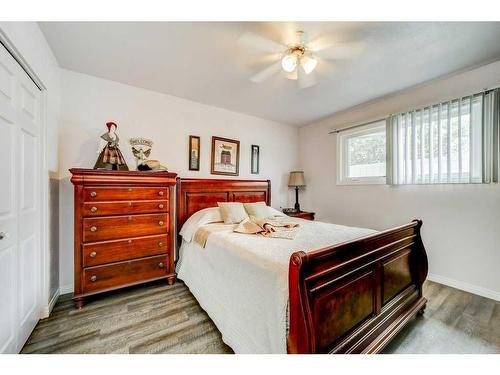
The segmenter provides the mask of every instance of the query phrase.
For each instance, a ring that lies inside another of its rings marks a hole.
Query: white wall
[[[267,179],[272,180],[272,204],[275,208],[290,206],[290,192],[287,186],[288,172],[298,167],[298,129],[290,126],[146,90],[62,69],[62,90],[60,140],[59,146],[61,183],[60,188],[60,282],[65,292],[73,282],[73,190],[68,169],[74,167],[92,168],[98,155],[96,153],[100,135],[106,131],[105,122],[114,120],[118,125],[117,132],[121,139],[120,146],[130,168],[136,166],[127,139],[138,136],[148,138],[155,142],[150,158],[157,159],[181,177],[226,178],[230,177],[210,175],[211,136],[220,136],[240,140],[240,175],[234,178]],[[188,171],[188,135],[201,136],[201,172]],[[250,151],[252,143],[260,146],[260,175],[250,174]]]
[[[383,185],[345,186],[336,185],[336,135],[328,135],[329,130],[384,117],[391,113],[396,113],[460,96],[482,91],[486,88],[500,85],[500,61],[467,72],[445,78],[347,110],[299,130],[300,142],[299,146],[300,164],[307,178],[307,188],[303,195],[302,208],[315,211],[319,220],[355,226],[383,229],[408,222],[414,218],[423,219],[423,239],[428,253],[430,278],[449,285],[500,300],[500,185],[454,185],[392,186]]]

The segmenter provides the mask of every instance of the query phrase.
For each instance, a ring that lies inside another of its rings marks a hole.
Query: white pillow
[[[220,209],[220,213],[223,220],[225,224],[237,224],[249,217],[242,203],[240,202],[217,202]]]
[[[266,206],[268,211],[269,211],[270,217],[271,218],[278,216],[285,217],[286,215],[282,212],[278,210],[277,209],[270,206]]]
[[[253,216],[258,219],[265,219],[272,218],[275,216],[273,210],[272,212],[271,207],[267,206],[265,202],[261,201],[260,202],[250,203],[244,203],[244,207],[246,211],[249,216]]]
[[[211,223],[218,222],[222,222],[220,210],[218,207],[212,207],[210,208],[206,208],[199,211],[190,216],[188,220],[184,224],[181,229],[179,233],[186,242],[191,242],[194,235],[200,226]]]

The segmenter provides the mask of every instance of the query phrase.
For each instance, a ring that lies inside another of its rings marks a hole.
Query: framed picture
[[[240,141],[213,136],[212,139],[211,166],[211,173],[217,175],[225,175],[238,176],[239,172],[239,155]]]
[[[191,135],[189,137],[189,170],[198,171],[200,170],[200,137]]]
[[[257,145],[252,145],[251,148],[251,173],[254,174],[259,174],[259,146]]]

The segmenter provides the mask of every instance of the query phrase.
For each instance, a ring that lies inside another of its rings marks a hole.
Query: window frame
[[[382,119],[365,125],[356,126],[351,129],[347,129],[337,133],[337,185],[382,185],[387,184],[387,154],[384,163],[385,167],[385,176],[349,177],[347,175],[348,167],[347,163],[348,159],[347,150],[347,141],[352,138],[372,133],[374,133],[376,129],[378,133],[382,128],[385,134],[387,128],[386,119]],[[387,153],[387,135],[385,135],[386,139],[385,138],[386,143],[385,152]]]

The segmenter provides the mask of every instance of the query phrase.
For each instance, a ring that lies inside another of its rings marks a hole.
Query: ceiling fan
[[[348,45],[336,44],[324,46],[319,45],[318,41],[308,42],[305,31],[299,30],[296,33],[296,40],[287,45],[283,45],[274,41],[251,32],[245,32],[239,40],[240,43],[254,47],[264,52],[274,54],[276,61],[253,75],[250,80],[257,83],[263,82],[281,70],[286,78],[298,81],[298,86],[302,89],[314,86],[317,82],[315,70],[318,65],[319,59],[323,60],[345,58],[352,57],[359,49],[359,44],[353,43]]]

